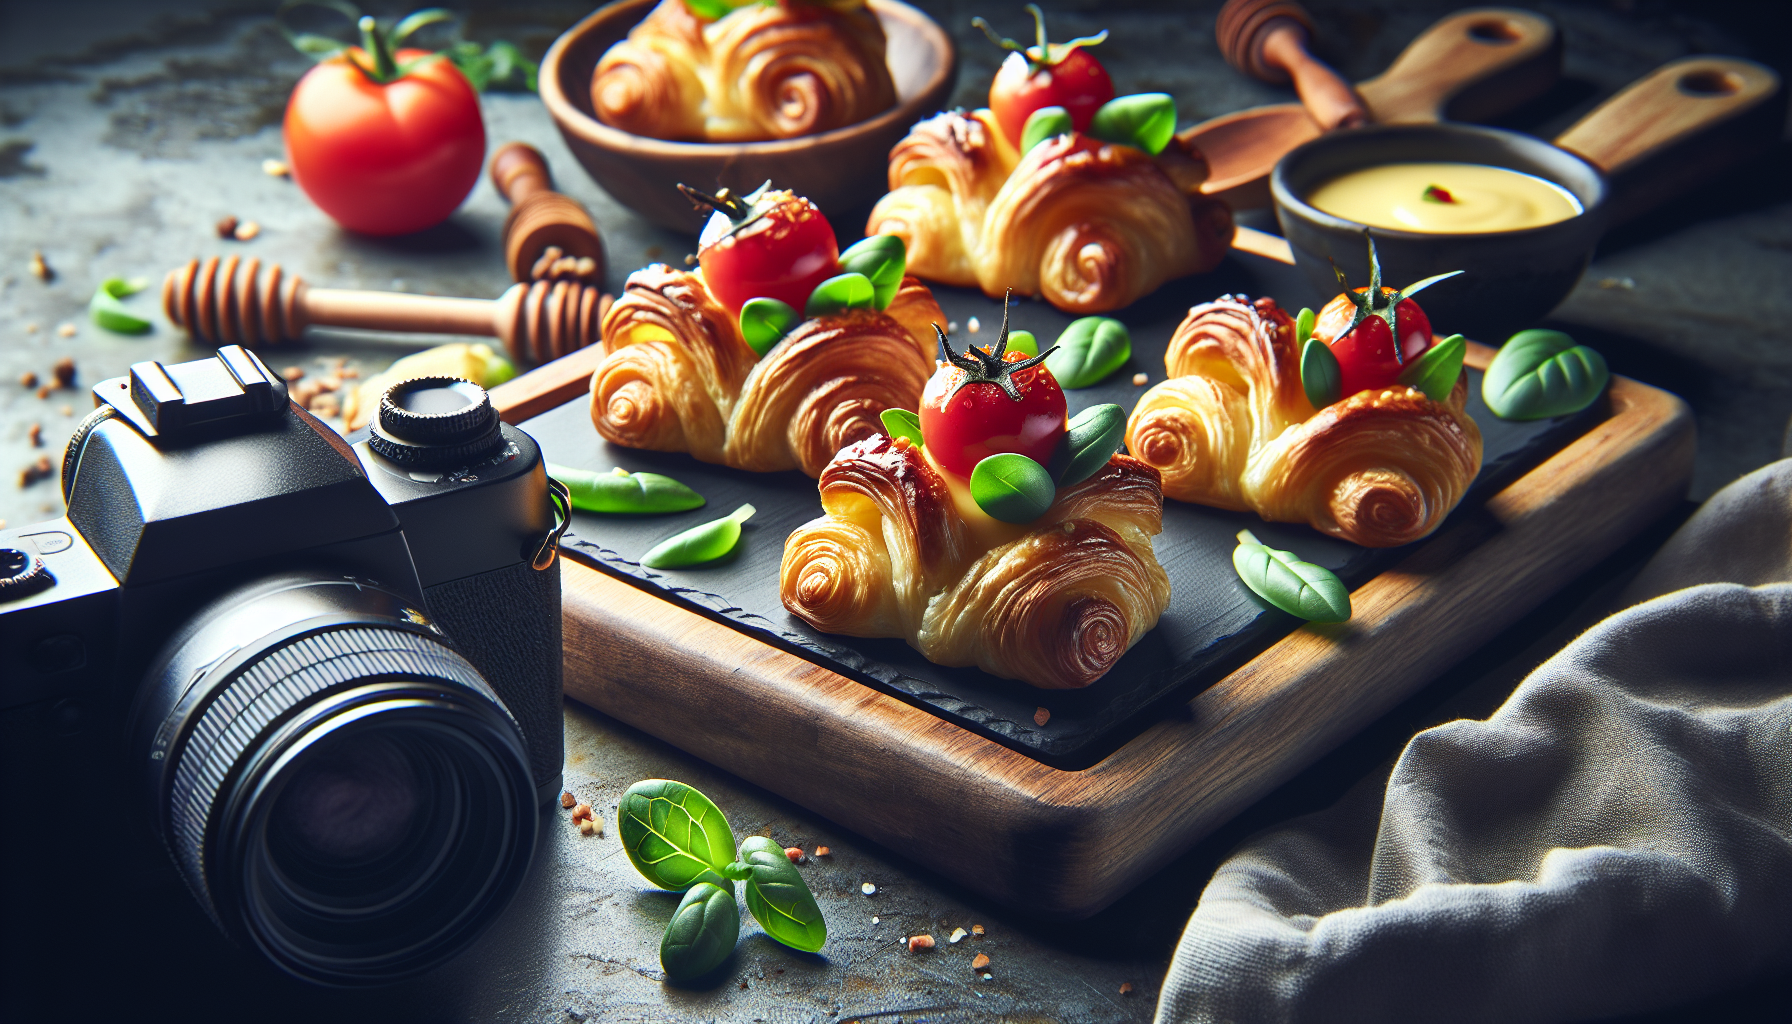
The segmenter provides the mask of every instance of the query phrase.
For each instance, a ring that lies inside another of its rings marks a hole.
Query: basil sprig
[[[901,409],[888,409],[880,413],[880,420],[888,436],[892,439],[900,437],[906,438],[917,446],[924,444],[920,419],[916,413]]]
[[[971,496],[980,508],[994,519],[1013,524],[1024,524],[1036,519],[1047,511],[1055,499],[1055,486],[1048,470],[1033,459],[1017,453],[999,453],[982,459],[973,469],[969,483]]]
[[[1483,378],[1482,393],[1487,406],[1499,417],[1512,420],[1544,419],[1578,412],[1596,401],[1609,382],[1610,372],[1602,356],[1560,331],[1533,329],[1514,334],[1494,357]]]
[[[321,34],[295,31],[285,23],[288,12],[301,7],[318,7],[338,13],[356,24],[365,61],[356,65],[376,83],[387,84],[430,62],[449,59],[476,90],[505,89],[536,92],[539,64],[526,58],[516,45],[500,40],[485,48],[473,41],[458,39],[442,50],[398,62],[396,52],[413,34],[432,24],[460,21],[460,16],[443,8],[426,8],[412,13],[394,23],[383,23],[364,15],[349,0],[286,0],[276,14],[276,24],[293,47],[319,63],[342,55],[354,44]]]
[[[1334,354],[1324,341],[1311,337],[1317,317],[1310,308],[1303,308],[1296,320],[1296,343],[1301,353],[1300,369],[1303,391],[1314,409],[1322,409],[1338,401],[1341,396],[1341,368]]]
[[[1293,553],[1263,546],[1249,530],[1238,532],[1239,545],[1233,554],[1235,568],[1242,581],[1256,594],[1275,607],[1307,620],[1329,623],[1346,621],[1351,615],[1349,592],[1337,576],[1324,567],[1298,559]]]
[[[842,273],[854,273],[863,275],[873,287],[873,306],[881,311],[889,306],[899,288],[906,270],[906,245],[899,236],[878,233],[863,239],[849,247],[840,254],[838,263]]]
[[[1073,129],[1072,119],[1067,109],[1061,106],[1050,106],[1037,109],[1027,118],[1023,128],[1019,150],[1024,155],[1039,143],[1060,135],[1069,134]]]
[[[661,939],[661,964],[673,980],[700,977],[724,962],[738,941],[739,917],[733,882],[743,882],[748,909],[770,938],[800,951],[817,952],[824,946],[828,930],[815,898],[782,848],[766,837],[753,835],[740,844],[737,860],[734,836],[716,805],[693,787],[671,780],[650,779],[636,783],[625,793],[619,807],[619,829],[625,851],[641,875],[658,888],[686,892]]]
[[[1039,354],[1037,340],[1033,332],[1022,330],[1011,330],[1008,335],[1007,350],[1021,353],[1029,358]]]
[[[766,355],[802,318],[793,307],[779,300],[765,297],[755,297],[743,304],[739,316],[739,325],[743,339],[761,357]]]
[[[1118,404],[1104,404],[1088,408],[1070,420],[1065,434],[1056,446],[1048,469],[1058,488],[1065,488],[1085,480],[1106,464],[1123,443],[1126,421],[1125,413]]]
[[[1087,388],[1095,385],[1126,363],[1131,354],[1131,339],[1126,327],[1119,321],[1108,317],[1092,316],[1073,321],[1056,340],[1056,351],[1046,358],[1046,364],[1061,387],[1069,389]]]
[[[141,334],[151,330],[152,323],[125,307],[121,300],[144,290],[149,282],[144,278],[125,279],[118,277],[109,277],[102,282],[90,300],[89,315],[95,324],[109,331],[127,334]]]
[[[649,568],[678,568],[704,564],[724,557],[734,549],[741,535],[741,525],[757,511],[752,504],[744,504],[728,516],[688,529],[657,544],[643,556],[641,564]]]
[[[574,509],[609,514],[648,514],[678,512],[698,508],[706,503],[702,495],[672,478],[659,474],[642,472],[630,473],[618,467],[608,473],[576,469],[549,463],[547,467],[548,474],[567,486]]]
[[[804,315],[811,318],[834,314],[847,309],[874,309],[876,292],[871,280],[861,273],[850,272],[831,277],[818,284],[807,300]]]
[[[1432,401],[1442,403],[1447,399],[1461,374],[1466,350],[1466,341],[1462,335],[1455,334],[1433,345],[1417,360],[1403,369],[1398,378],[1400,383],[1425,393]]]
[[[1103,141],[1133,146],[1155,156],[1165,148],[1175,132],[1176,110],[1173,98],[1165,93],[1143,93],[1118,97],[1109,101],[1097,110],[1090,123],[1088,134]]]

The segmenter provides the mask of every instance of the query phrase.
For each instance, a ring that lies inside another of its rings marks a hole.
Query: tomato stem
[[[379,29],[376,20],[370,16],[364,16],[359,19],[358,26],[362,35],[363,49],[374,62],[372,75],[376,81],[382,84],[390,82],[397,77],[397,68],[386,37]]]
[[[981,30],[990,41],[1002,49],[1022,53],[1027,60],[1029,76],[1060,63],[1079,47],[1096,45],[1104,41],[1108,34],[1105,29],[1094,36],[1076,38],[1061,44],[1049,44],[1042,10],[1037,4],[1029,3],[1024,7],[1034,18],[1036,25],[1036,44],[1030,47],[1013,40],[998,35],[983,17],[972,18],[972,26]]]
[[[969,344],[962,355],[954,351],[947,337],[937,324],[933,324],[938,341],[950,363],[964,372],[964,376],[955,384],[945,397],[942,406],[967,384],[979,382],[992,383],[1001,388],[1012,401],[1019,402],[1023,400],[1012,380],[1013,374],[1041,363],[1057,348],[1055,344],[1039,354],[1020,361],[1010,362],[1004,360],[1009,337],[1008,315],[1009,295],[1005,293],[1002,325],[995,343],[988,351]]]

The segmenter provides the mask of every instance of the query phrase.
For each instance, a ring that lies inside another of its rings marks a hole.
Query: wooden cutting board
[[[1618,547],[1685,497],[1694,450],[1692,415],[1679,398],[1622,377],[1614,378],[1604,410],[1582,421],[1586,430],[1475,507],[1458,508],[1439,531],[1353,591],[1350,623],[1299,627],[1236,670],[1167,710],[1108,755],[1081,771],[1056,768],[754,634],[726,614],[674,604],[640,580],[569,557],[563,569],[567,695],[764,786],[994,899],[1035,915],[1077,918],[1097,912],[1215,828],[1360,730]],[[602,353],[588,349],[534,371],[492,392],[507,422],[520,423],[585,396],[586,381]],[[1483,369],[1493,350],[1471,344],[1468,363]]]

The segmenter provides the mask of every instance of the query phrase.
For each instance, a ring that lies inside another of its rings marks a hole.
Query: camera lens
[[[475,669],[432,632],[426,617],[402,597],[361,581],[295,576],[265,581],[216,602],[171,644],[143,691],[133,733],[150,767],[150,793],[166,843],[195,893],[221,927],[297,976],[329,984],[384,983],[429,970],[467,946],[514,896],[533,852],[538,817],[524,740],[513,718]]]

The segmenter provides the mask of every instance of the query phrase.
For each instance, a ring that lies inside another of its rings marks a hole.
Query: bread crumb
[[[215,225],[215,232],[221,239],[230,239],[234,237],[235,232],[239,225],[239,219],[232,215],[226,215],[218,220]]]
[[[578,802],[573,794],[569,791],[564,791],[560,799],[561,806],[564,808],[572,808],[576,806]]]
[[[264,174],[274,177],[287,177],[290,173],[290,168],[285,162],[272,158],[264,159],[261,166]]]
[[[786,856],[791,863],[796,864],[800,864],[804,863],[806,859],[804,851],[799,847],[791,847],[784,850]]]
[[[1129,982],[1123,982],[1119,988],[1119,994],[1123,996],[1128,996],[1134,991],[1134,986]]]
[[[912,953],[927,949],[935,948],[935,940],[929,934],[922,934],[908,937],[907,942],[908,949]]]
[[[972,316],[966,321],[966,328],[968,332],[974,334],[979,332],[981,327],[979,318]]]
[[[34,372],[30,371],[23,372],[19,379],[20,385],[28,390],[38,386],[38,377]]]
[[[985,968],[990,964],[990,956],[980,953],[974,957],[971,965],[973,970],[980,971]]]
[[[70,322],[66,322],[59,325],[57,329],[57,333],[59,337],[66,338],[74,337],[77,330],[74,324]]]
[[[1044,727],[1051,717],[1051,712],[1045,707],[1038,707],[1035,712],[1033,719],[1037,726]]]
[[[982,937],[985,933],[985,929],[983,925],[979,924],[973,924],[971,928],[971,932],[973,936]]]
[[[236,240],[246,242],[252,240],[258,236],[261,231],[260,225],[253,221],[245,221],[235,227],[234,236]]]
[[[55,274],[40,251],[34,251],[29,263],[29,269],[33,276],[46,283],[54,279]]]
[[[1134,375],[1131,382],[1136,386],[1144,386],[1149,380],[1148,374],[1144,372],[1139,372]]]
[[[596,830],[593,820],[589,819],[583,819],[578,824],[578,828],[580,833],[587,836],[595,834]]]
[[[868,897],[876,893],[877,888],[873,883],[867,882],[863,882],[860,887],[862,893]]]
[[[966,937],[967,932],[963,927],[956,928],[949,936],[947,941],[951,944],[956,944]]]
[[[831,847],[823,846],[817,846],[814,852],[814,856],[819,857],[831,856]]]

